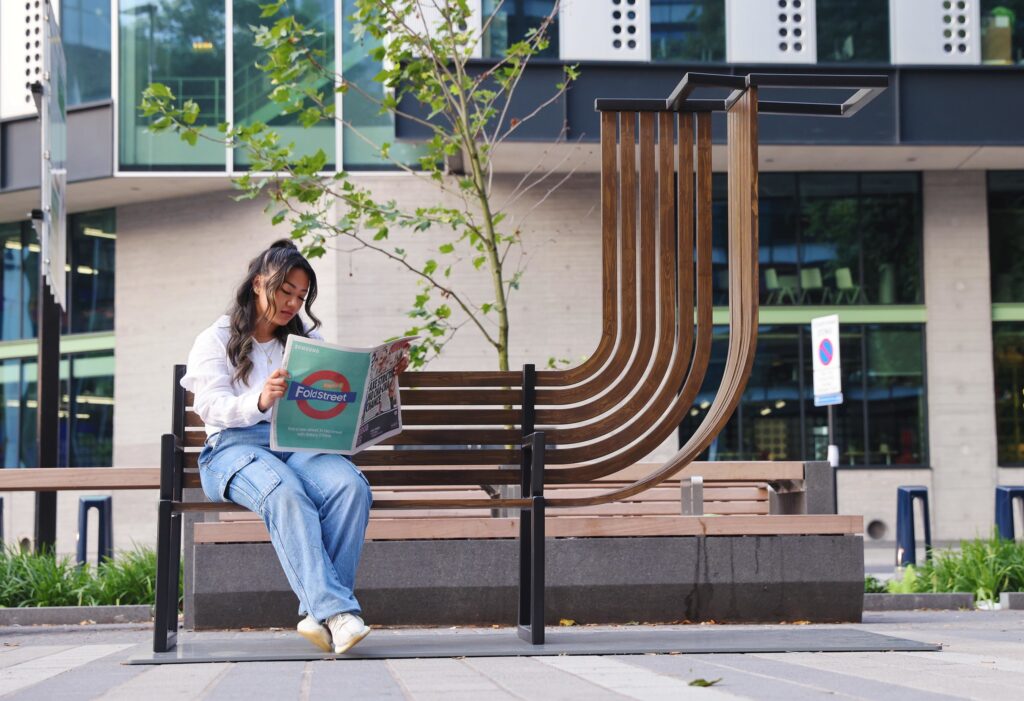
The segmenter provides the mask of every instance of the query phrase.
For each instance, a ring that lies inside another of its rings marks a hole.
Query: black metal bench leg
[[[178,574],[180,559],[181,515],[173,513],[172,504],[169,500],[160,500],[158,510],[157,568],[156,579],[153,652],[166,652],[174,648],[176,643],[177,624]]]
[[[530,507],[522,511],[520,517],[520,590],[518,624],[517,630],[520,638],[534,645],[544,644],[545,634],[544,620],[545,606],[545,504],[543,492],[544,474],[544,433],[536,432],[530,436],[523,449],[529,459]]]

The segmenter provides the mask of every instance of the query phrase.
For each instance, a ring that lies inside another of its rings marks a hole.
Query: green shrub
[[[873,594],[874,593],[885,593],[887,590],[886,585],[875,577],[871,575],[867,575],[865,578],[865,593]]]
[[[69,557],[57,557],[49,553],[38,554],[21,552],[12,548],[0,549],[0,607],[70,606],[87,605],[154,605],[155,598],[156,555],[152,549],[142,548],[118,553],[115,558],[102,562],[97,568],[87,564],[80,567]],[[182,590],[179,571],[179,592]]]
[[[960,551],[948,550],[934,553],[932,559],[917,567],[907,566],[901,579],[890,580],[887,590],[892,593],[943,592],[962,592],[973,593],[978,601],[995,602],[1002,591],[1024,591],[1024,543],[1002,539],[995,535],[990,538],[962,541]]]

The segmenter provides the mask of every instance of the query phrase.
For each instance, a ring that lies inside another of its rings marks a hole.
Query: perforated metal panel
[[[42,79],[43,61],[42,54],[43,0],[0,0],[0,118],[6,118],[37,114],[30,91],[31,83]]]
[[[771,63],[812,64],[816,62],[816,0],[726,0],[727,44],[727,61],[741,63]]]
[[[559,28],[560,56],[564,60],[650,61],[650,0],[563,0],[559,10]]]
[[[900,0],[890,2],[892,57],[893,64],[949,64],[968,65],[981,63],[981,47],[980,0]]]

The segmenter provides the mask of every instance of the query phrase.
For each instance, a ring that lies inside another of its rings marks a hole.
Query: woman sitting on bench
[[[205,421],[208,438],[198,461],[203,489],[209,500],[236,502],[262,517],[288,580],[299,601],[298,633],[325,651],[345,652],[369,634],[353,590],[372,499],[367,479],[347,458],[334,454],[292,453],[269,450],[271,406],[287,392],[288,376],[282,367],[284,344],[289,334],[319,339],[319,321],[310,310],[317,293],[316,274],[292,242],[280,239],[251,261],[244,281],[239,286],[228,312],[198,336],[189,355],[187,372],[180,384],[195,394],[194,410]],[[303,306],[312,324],[307,326],[298,315]]]

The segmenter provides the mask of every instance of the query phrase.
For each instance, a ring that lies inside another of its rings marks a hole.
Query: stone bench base
[[[549,539],[547,543],[546,620],[551,625],[564,618],[586,623],[667,622],[671,621],[772,622],[803,620],[814,622],[860,622],[862,612],[864,580],[863,541],[861,536],[723,536],[715,537],[664,537]],[[422,625],[513,624],[517,605],[517,542],[509,540],[426,540],[422,541],[373,541],[366,544],[355,590],[368,621],[380,625]],[[297,622],[297,603],[270,544],[195,544],[193,585],[186,594],[186,628],[216,628],[292,626]]]

